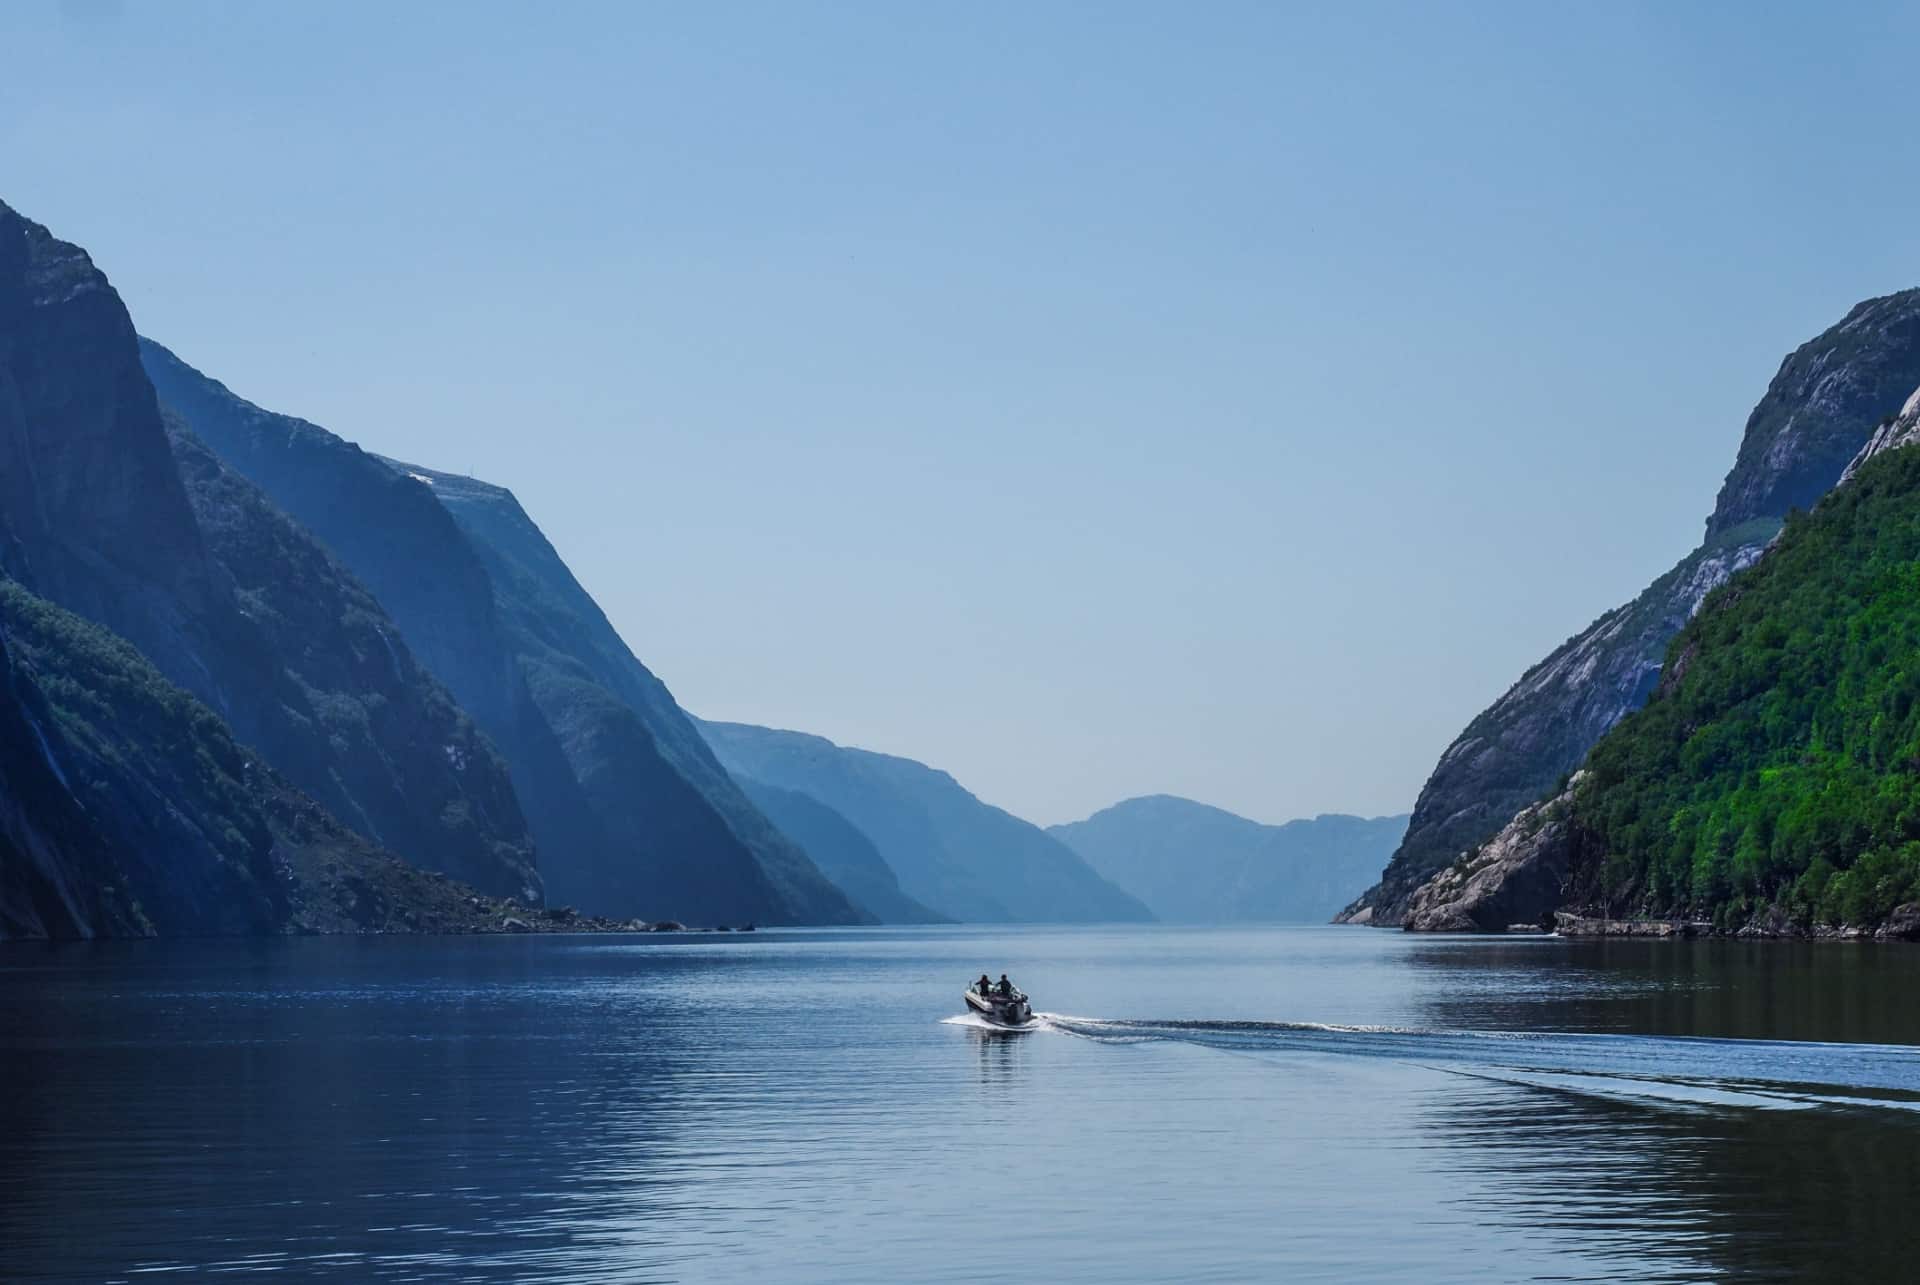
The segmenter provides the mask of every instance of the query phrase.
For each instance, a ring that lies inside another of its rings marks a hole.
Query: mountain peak
[[[1792,508],[1808,509],[1836,483],[1873,428],[1895,413],[1920,382],[1920,288],[1911,288],[1857,303],[1843,319],[1787,356],[1748,420],[1733,468],[1729,471],[1706,525],[1709,538],[1760,517],[1781,518]]]

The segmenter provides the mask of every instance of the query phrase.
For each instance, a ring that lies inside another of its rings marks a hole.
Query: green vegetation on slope
[[[499,931],[510,917],[536,927],[585,927],[564,914],[496,903],[439,873],[417,869],[367,842],[290,784],[198,699],[170,682],[125,640],[0,576],[0,827],[0,937]]]
[[[1577,845],[1569,893],[1571,902],[1617,913],[1709,917],[1725,928],[1775,908],[1801,923],[1872,925],[1901,903],[1920,899],[1920,449],[1879,456],[1808,516],[1794,515],[1768,557],[1714,596],[1675,641],[1657,698],[1596,745],[1576,798]]]

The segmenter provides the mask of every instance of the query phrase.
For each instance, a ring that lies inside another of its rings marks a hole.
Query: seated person
[[[997,988],[997,993],[1003,997],[1010,997],[1014,994],[1014,989],[1007,975],[1003,973],[1000,978]]]

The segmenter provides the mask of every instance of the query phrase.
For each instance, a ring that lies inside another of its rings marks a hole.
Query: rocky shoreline
[[[1797,923],[1776,908],[1728,931],[1707,920],[1671,919],[1640,917],[1616,918],[1594,911],[1553,911],[1551,927],[1536,922],[1518,922],[1495,928],[1462,922],[1460,926],[1430,927],[1409,922],[1400,926],[1403,931],[1429,933],[1466,933],[1558,936],[1568,938],[1692,939],[1920,942],[1920,903],[1908,903],[1897,908],[1884,923],[1872,926]],[[1368,927],[1366,920],[1354,918],[1347,923]]]
[[[1896,908],[1885,922],[1875,926],[1810,924],[1799,923],[1774,907],[1735,929],[1723,930],[1708,921],[1649,919],[1616,919],[1585,912],[1556,911],[1554,933],[1566,937],[1608,937],[1675,938],[1712,937],[1755,940],[1872,941],[1920,942],[1920,903],[1908,903]]]
[[[756,925],[749,923],[741,926],[721,925],[690,927],[676,920],[613,919],[581,915],[572,907],[548,908],[521,907],[511,900],[497,905],[490,905],[475,897],[471,902],[476,915],[474,927],[449,930],[457,934],[594,933],[751,933],[757,931]]]

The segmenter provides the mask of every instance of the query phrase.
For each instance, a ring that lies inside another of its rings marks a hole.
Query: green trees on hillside
[[[1659,695],[1595,746],[1576,803],[1579,848],[1572,895],[1620,913],[1709,916],[1732,927],[1772,905],[1805,922],[1872,924],[1903,902],[1920,900],[1920,450],[1899,450],[1877,458],[1809,515],[1793,515],[1769,556],[1715,595],[1673,643]]]

